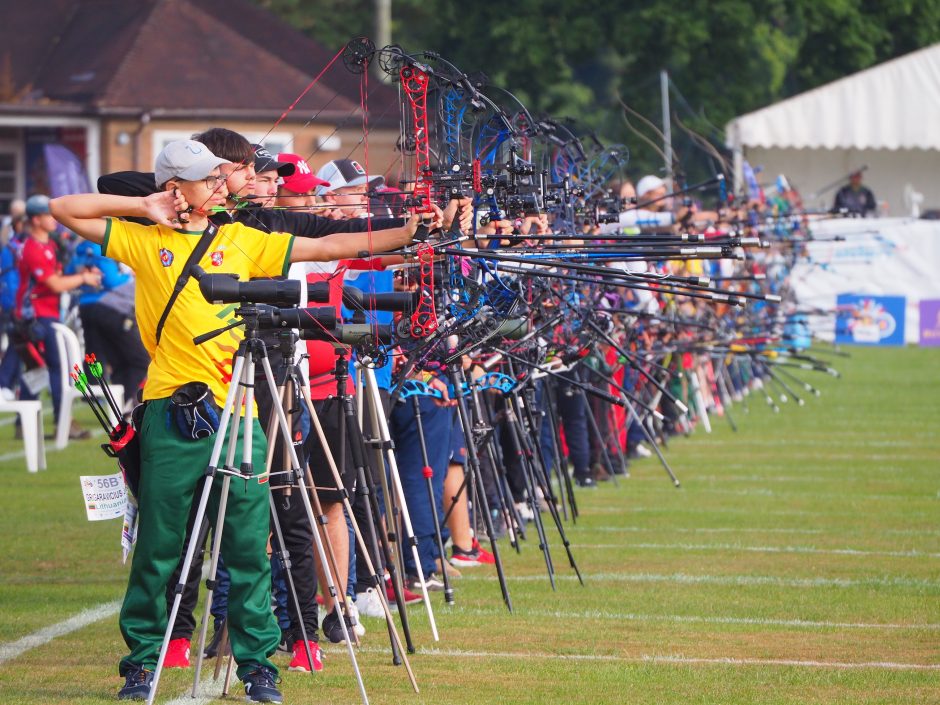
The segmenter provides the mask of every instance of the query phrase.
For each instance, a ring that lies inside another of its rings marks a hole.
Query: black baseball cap
[[[255,172],[260,173],[273,170],[276,170],[278,175],[283,177],[293,175],[295,171],[295,165],[291,163],[278,161],[273,154],[262,145],[252,144],[255,157]]]
[[[377,188],[385,185],[385,178],[380,175],[368,175],[360,163],[351,159],[337,159],[326,163],[317,173],[317,177],[327,182],[329,186],[318,186],[317,195],[322,195],[330,191],[349,186],[358,186],[368,184],[368,188]]]

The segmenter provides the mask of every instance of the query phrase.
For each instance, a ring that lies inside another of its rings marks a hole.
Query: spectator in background
[[[27,228],[19,265],[19,283],[15,305],[16,337],[23,348],[39,354],[49,373],[49,384],[56,421],[58,421],[61,405],[61,393],[60,366],[65,363],[59,359],[55,333],[51,324],[60,320],[60,294],[83,286],[100,287],[102,273],[97,269],[85,269],[77,274],[65,275],[58,259],[58,248],[52,237],[58,226],[49,209],[49,198],[44,195],[33,195],[26,201]],[[85,439],[90,433],[73,422],[69,435],[70,439]],[[20,396],[24,399],[33,399],[37,396],[23,384]],[[1,387],[10,381],[5,377],[0,380]],[[11,371],[4,365],[4,373]]]
[[[77,245],[69,270],[95,269],[101,272],[101,288],[81,287],[78,301],[86,352],[95,354],[98,361],[109,368],[111,381],[124,387],[127,412],[136,405],[136,392],[145,379],[150,358],[141,341],[135,314],[135,279],[131,271],[103,255],[100,246],[88,241],[82,241]]]
[[[877,210],[877,206],[873,192],[862,184],[862,169],[852,173],[849,178],[849,183],[844,186],[837,192],[832,210],[833,213],[845,212],[849,215],[865,217],[874,214]]]
[[[2,219],[2,223],[0,223],[0,244],[5,245],[16,236],[22,236],[25,226],[26,219],[25,210],[25,202],[21,199],[15,199],[10,202],[8,215]]]
[[[12,203],[9,221],[3,227],[3,245],[0,251],[0,333],[6,336],[6,346],[0,366],[0,399],[9,401],[15,398],[14,388],[20,384],[20,360],[14,344],[14,315],[16,296],[19,286],[19,262],[25,237],[25,202],[18,200]]]

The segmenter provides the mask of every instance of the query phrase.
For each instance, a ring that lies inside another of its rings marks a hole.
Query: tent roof
[[[732,147],[858,149],[921,149],[940,150],[940,42],[830,83],[759,110],[736,118],[727,124],[727,140]]]

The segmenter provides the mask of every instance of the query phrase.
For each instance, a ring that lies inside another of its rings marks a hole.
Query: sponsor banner
[[[918,343],[920,301],[940,298],[940,221],[888,218],[878,219],[838,218],[811,224],[811,232],[815,240],[808,242],[789,279],[801,308],[831,311],[835,308],[837,296],[849,292],[879,297],[905,297],[907,306],[903,329],[908,343]],[[812,319],[813,331],[831,340],[834,335],[831,316]]]
[[[920,315],[919,338],[920,345],[925,346],[940,346],[940,299],[920,300]]]
[[[88,193],[92,191],[84,166],[78,157],[67,147],[61,144],[54,143],[44,145],[43,150],[48,172],[49,190],[50,197],[56,197],[73,194]]]
[[[835,341],[841,344],[878,345],[904,345],[905,313],[906,302],[904,297],[894,297],[842,294],[837,297],[837,307]]]

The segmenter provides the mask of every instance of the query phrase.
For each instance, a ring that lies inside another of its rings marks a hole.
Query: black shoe
[[[591,469],[593,479],[597,482],[604,482],[609,481],[611,477],[611,473],[605,465],[601,463],[595,463]]]
[[[124,675],[126,680],[125,685],[118,691],[118,700],[147,700],[150,695],[152,683],[154,675],[154,671],[137,665],[129,665]]]
[[[345,636],[339,620],[338,608],[327,614],[322,623],[321,627],[321,631],[331,643],[338,644],[345,643]],[[352,634],[353,626],[349,616],[345,616],[346,629],[348,634]]]
[[[283,703],[282,695],[276,686],[279,681],[275,671],[267,667],[260,666],[242,678],[245,687],[246,699],[250,702],[275,703]]]
[[[278,647],[278,651],[289,653],[293,653],[293,647],[294,639],[290,631],[282,628],[281,633],[281,640]]]
[[[596,488],[597,484],[596,480],[592,476],[587,476],[581,477],[577,476],[574,478],[577,486],[583,488]]]
[[[215,658],[219,653],[219,649],[224,629],[225,622],[223,620],[214,626],[214,631],[211,640],[207,645],[204,652],[204,658]],[[223,655],[223,656],[227,654],[227,649],[225,649]]]
[[[444,590],[444,584],[441,578],[434,573],[431,573],[425,576],[425,586],[429,592],[439,592]],[[421,585],[417,576],[408,576],[406,585],[410,591],[421,593]]]

